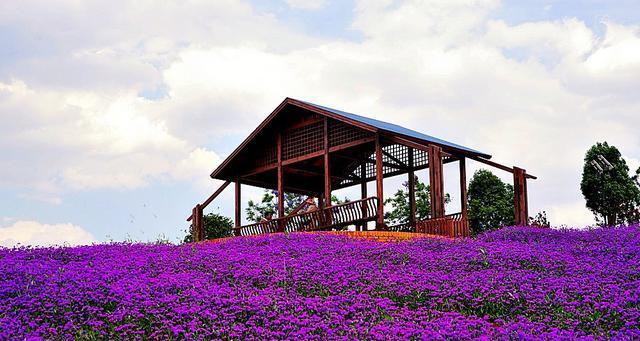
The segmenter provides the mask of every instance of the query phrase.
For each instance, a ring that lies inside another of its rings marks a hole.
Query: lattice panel
[[[371,136],[369,132],[363,130],[341,122],[332,120],[328,120],[329,124],[328,130],[329,136],[329,146],[335,146],[354,141]]]
[[[409,165],[409,147],[397,144],[382,146],[383,152],[383,163],[383,174],[386,175],[393,173],[397,173],[399,169],[390,165],[397,165],[399,160],[404,165]],[[413,148],[414,167],[416,168],[425,166],[428,162],[427,152]],[[375,161],[375,153],[371,153],[371,154],[363,156],[368,158],[369,162],[366,163],[366,178],[372,178],[376,176]],[[355,164],[351,167],[355,169],[350,173],[359,178],[360,178],[360,166]],[[340,182],[341,187],[358,183],[354,180],[346,179]],[[390,154],[393,158],[390,157],[384,153]]]
[[[427,165],[428,163],[428,155],[426,151],[425,151],[414,149],[413,154],[414,152],[414,167],[418,167]]]
[[[324,129],[323,122],[317,122],[286,133],[283,136],[283,159],[290,159],[310,153],[318,151],[323,149],[323,137]]]

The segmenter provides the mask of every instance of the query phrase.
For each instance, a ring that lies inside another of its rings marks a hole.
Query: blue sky
[[[522,165],[541,179],[531,184],[531,211],[546,210],[555,224],[583,225],[593,223],[592,215],[586,210],[578,188],[582,156],[590,144],[605,139],[617,145],[635,170],[640,164],[640,143],[634,128],[639,122],[640,101],[635,91],[640,85],[640,4],[635,1],[436,1],[324,1],[320,0],[254,1],[225,0],[197,4],[138,2],[61,1],[55,2],[26,1],[0,4],[0,114],[4,123],[0,129],[0,152],[4,164],[0,173],[0,241],[3,245],[118,240],[154,240],[160,235],[175,241],[182,236],[191,207],[208,196],[218,184],[207,176],[286,95],[397,123],[491,153],[497,161]],[[227,190],[209,209],[232,216],[232,190]],[[451,168],[448,185],[455,200],[457,171]],[[388,195],[399,186],[402,178],[385,181]],[[258,198],[260,190],[247,188],[245,198]],[[347,190],[338,194],[357,196]]]

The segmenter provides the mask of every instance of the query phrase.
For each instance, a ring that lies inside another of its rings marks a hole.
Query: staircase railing
[[[311,211],[291,215],[271,220],[234,228],[234,235],[238,236],[283,232],[325,230],[363,223],[377,219],[377,197],[370,197],[363,199],[349,202]]]

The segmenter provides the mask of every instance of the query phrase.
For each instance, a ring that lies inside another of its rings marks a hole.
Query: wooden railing
[[[388,226],[388,230],[390,231],[399,232],[415,232],[415,226],[410,223],[411,222],[408,222],[404,223]]]
[[[467,237],[470,235],[468,221],[461,213],[456,213],[454,214],[446,215],[445,217],[425,220],[416,223],[416,232],[421,233],[431,234],[452,237]]]
[[[414,232],[437,235],[451,237],[468,237],[470,234],[468,220],[460,213],[454,213],[441,218],[431,219],[416,222],[415,226],[409,223],[405,223],[394,225],[389,227],[389,230],[401,232]]]
[[[278,232],[286,232],[325,230],[359,224],[377,219],[377,197],[370,197],[363,199],[332,206],[323,209],[291,215],[285,217],[234,228],[234,235],[240,236],[271,233]]]

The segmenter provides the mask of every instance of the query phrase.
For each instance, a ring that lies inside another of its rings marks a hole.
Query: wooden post
[[[461,211],[463,218],[466,218],[468,213],[468,199],[466,171],[466,165],[465,158],[461,157],[459,161],[460,188],[460,197]]]
[[[408,161],[409,165],[408,180],[408,185],[409,207],[409,223],[414,229],[416,225],[416,207],[415,186],[414,159],[413,148],[407,146],[408,150]]]
[[[514,166],[513,176],[514,174],[514,204],[515,224],[519,226],[528,225],[528,200],[527,195],[526,172],[525,170]]]
[[[277,206],[278,210],[278,219],[285,217],[284,200],[284,177],[282,161],[283,158],[282,153],[282,134],[278,132],[277,139],[277,188],[278,202]],[[283,233],[284,229],[283,220],[278,220],[278,231]]]
[[[459,161],[460,190],[460,194],[461,216],[463,229],[462,236],[466,237],[470,236],[469,222],[468,217],[468,193],[467,188],[466,165],[466,161],[464,157],[461,157]]]
[[[324,116],[323,148],[324,146],[324,186],[325,206],[332,206],[331,199],[331,175],[330,170],[329,147],[328,124],[328,118]]]
[[[325,207],[332,207],[331,194],[331,179],[329,145],[328,117],[324,117],[323,126],[323,145],[324,183],[324,201]],[[324,224],[332,224],[333,218],[331,210],[326,210],[323,219],[325,219]]]
[[[204,225],[203,208],[201,204],[197,204],[196,207],[196,213],[195,211],[197,218],[196,223],[197,229],[196,227],[197,235],[197,241],[201,241],[205,240],[204,231]]]
[[[241,183],[239,177],[236,177],[235,186],[235,227],[240,227],[241,225]]]
[[[197,204],[192,210],[192,235],[192,239],[194,242],[198,242],[199,235],[198,230],[198,223]]]
[[[384,205],[383,184],[383,180],[382,147],[379,134],[375,140],[376,172],[376,185],[378,202],[377,207],[377,214],[376,229],[384,229]]]
[[[430,187],[431,209],[431,219],[444,217],[445,213],[444,202],[444,193],[442,156],[441,153],[442,151],[440,147],[433,145],[429,145],[428,153],[429,163]]]
[[[366,162],[363,161],[360,167],[360,172],[361,184],[360,182],[361,190],[361,199],[363,199],[367,198],[367,193],[366,170]],[[362,205],[361,212],[362,210],[362,217],[365,217],[367,214],[367,204],[363,202]],[[364,222],[360,225],[360,230],[364,232],[367,228],[367,224],[368,223]]]

